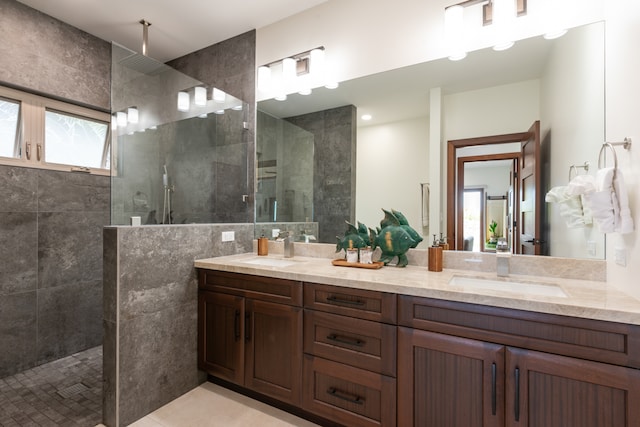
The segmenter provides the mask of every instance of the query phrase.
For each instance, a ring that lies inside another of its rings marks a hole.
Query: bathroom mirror
[[[538,37],[518,41],[511,49],[501,52],[486,49],[469,53],[467,58],[458,62],[441,59],[343,82],[337,90],[318,88],[309,96],[291,94],[285,102],[267,100],[258,102],[258,109],[278,118],[285,118],[351,104],[358,108],[357,151],[356,219],[375,227],[381,218],[380,207],[390,207],[404,212],[413,226],[425,235],[446,230],[446,209],[448,196],[446,185],[446,148],[448,140],[489,136],[526,131],[534,120],[541,120],[541,145],[545,156],[541,169],[545,175],[541,196],[552,187],[566,185],[569,167],[574,164],[597,163],[597,156],[604,137],[604,22],[574,28],[558,40],[548,40]],[[549,245],[546,255],[579,258],[604,259],[604,236],[592,228],[568,229],[559,215],[559,207],[542,202],[545,225],[542,239]],[[435,87],[441,92],[441,159],[429,159],[430,94]],[[424,182],[440,188],[440,224],[424,223],[421,186]],[[433,167],[440,171],[440,182],[428,183],[429,172]],[[394,179],[382,179],[380,170],[390,170]],[[374,117],[366,123],[359,117],[367,112]],[[380,143],[384,133],[395,135],[388,138],[387,145]],[[386,169],[382,168],[379,162],[387,161]],[[413,145],[404,143],[413,139]]]

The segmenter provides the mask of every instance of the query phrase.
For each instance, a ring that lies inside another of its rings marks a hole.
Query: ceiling
[[[258,29],[325,2],[328,0],[126,0],[18,0],[22,3],[107,41],[114,41],[140,53],[142,44],[142,25],[138,22],[143,19],[150,21],[148,55],[162,62],[168,61],[254,29]]]

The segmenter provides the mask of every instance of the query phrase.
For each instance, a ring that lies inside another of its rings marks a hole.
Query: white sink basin
[[[557,297],[565,298],[569,296],[558,286],[551,284],[546,284],[514,281],[488,278],[482,278],[463,276],[454,276],[449,282],[450,285],[457,286],[470,290],[487,290],[540,296]]]
[[[298,264],[300,262],[290,259],[286,259],[263,257],[257,257],[259,258],[254,258],[247,260],[241,261],[242,263],[256,265],[275,267],[286,267]]]

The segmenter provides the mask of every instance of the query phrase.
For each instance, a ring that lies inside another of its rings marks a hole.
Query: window
[[[9,157],[14,158],[19,157],[19,148],[18,127],[20,108],[20,103],[16,101],[0,98],[0,157]]]
[[[91,168],[104,168],[104,154],[105,142],[107,135],[108,125],[102,122],[86,119],[55,111],[46,110],[45,119],[45,160],[49,163],[67,164]]]
[[[109,174],[110,114],[87,108],[0,86],[0,163],[29,167],[71,171],[78,170],[101,174]]]

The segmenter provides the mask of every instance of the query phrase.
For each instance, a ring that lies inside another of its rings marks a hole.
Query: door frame
[[[463,157],[459,157],[457,163],[457,171],[456,206],[463,209],[464,192],[465,190],[464,181],[464,167],[466,163],[470,163],[497,160],[512,160],[515,172],[518,173],[520,154],[519,152],[508,152],[502,153]],[[482,200],[482,223],[480,247],[480,251],[484,253],[485,223],[485,210],[486,200]],[[454,248],[463,249],[464,233],[461,232],[456,235],[454,242]],[[456,230],[463,230],[463,215],[455,215]],[[517,210],[517,198],[514,196],[514,210]],[[450,219],[448,215],[447,224],[449,224]],[[508,226],[513,229],[513,223]],[[453,214],[457,214],[457,209]],[[454,194],[450,192],[447,194]]]
[[[457,150],[465,147],[513,143],[520,143],[528,138],[529,132],[514,133],[454,140],[447,141],[447,230],[447,240],[454,250],[462,250],[462,243],[458,244],[458,241],[462,242],[456,232],[456,220],[457,190],[456,186],[457,168]]]

